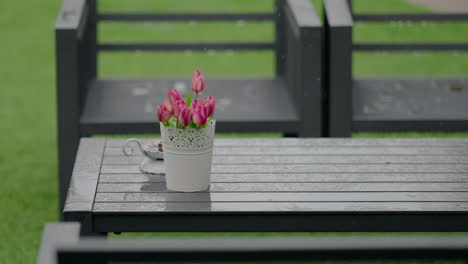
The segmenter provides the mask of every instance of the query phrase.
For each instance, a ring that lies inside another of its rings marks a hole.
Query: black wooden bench
[[[42,240],[38,264],[58,264],[95,263],[109,261],[127,261],[190,262],[229,262],[236,261],[240,262],[249,261],[263,262],[282,261],[323,261],[337,260],[341,261],[386,260],[466,260],[468,256],[468,237],[464,236],[364,236],[300,237],[234,238],[173,239],[157,239],[150,241],[136,241],[82,240],[79,236],[81,226],[77,223],[51,223],[46,225]]]
[[[351,0],[325,0],[325,55],[324,80],[326,84],[324,90],[328,106],[325,115],[328,121],[326,135],[336,137],[350,136],[352,131],[468,131],[468,78],[448,78],[444,79],[432,78],[356,78],[352,78],[352,51],[452,51],[468,51],[468,43],[397,43],[353,43],[352,38],[353,22],[359,21],[370,22],[415,21],[468,21],[468,14],[370,14],[352,13]]]
[[[137,50],[142,51],[226,50],[272,50],[276,55],[276,76],[271,78],[219,79],[209,79],[210,94],[219,100],[217,112],[217,132],[279,132],[307,137],[322,136],[321,95],[321,57],[322,25],[312,6],[308,0],[275,0],[276,11],[272,13],[188,14],[98,14],[96,8],[96,0],[63,0],[63,5],[56,23],[56,43],[59,151],[60,181],[60,200],[62,209],[71,174],[76,151],[81,137],[99,134],[126,133],[159,133],[159,127],[156,122],[154,109],[148,106],[155,106],[163,101],[169,88],[185,86],[190,88],[188,79],[122,80],[104,80],[97,77],[96,60],[98,52],[129,51]],[[131,22],[154,21],[271,21],[276,27],[276,41],[269,43],[173,43],[169,44],[153,43],[97,43],[97,24],[101,21],[109,22],[120,21]]]

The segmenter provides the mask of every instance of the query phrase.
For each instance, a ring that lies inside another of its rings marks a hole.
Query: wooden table
[[[83,234],[115,232],[149,232],[182,231],[220,232],[251,231],[260,232],[277,231],[293,232],[310,231],[468,231],[468,139],[302,139],[292,138],[270,139],[219,139],[215,141],[211,187],[209,191],[198,193],[177,193],[166,190],[163,176],[144,174],[139,171],[138,165],[143,157],[126,157],[121,153],[122,139],[86,138],[81,141],[64,212],[67,221],[78,221],[82,223]]]

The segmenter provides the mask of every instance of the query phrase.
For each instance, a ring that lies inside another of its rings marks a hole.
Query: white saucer
[[[165,175],[164,162],[163,160],[156,160],[145,157],[145,158],[140,165],[140,170],[144,173],[157,174],[161,175]]]

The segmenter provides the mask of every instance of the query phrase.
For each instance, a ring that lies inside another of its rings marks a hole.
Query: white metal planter
[[[180,129],[173,127],[167,127],[160,123],[162,140],[164,155],[164,164],[166,175],[166,180],[167,188],[174,191],[187,192],[193,192],[207,190],[209,187],[212,163],[213,144],[215,131],[215,120],[212,120],[206,128],[200,129],[189,128],[185,129]]]

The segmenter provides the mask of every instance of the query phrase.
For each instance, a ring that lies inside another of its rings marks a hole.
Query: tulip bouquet
[[[190,128],[200,129],[205,128],[213,118],[217,101],[215,100],[213,96],[209,96],[200,101],[199,96],[205,89],[206,85],[204,76],[200,70],[195,70],[193,74],[191,83],[193,92],[195,92],[195,96],[192,101],[192,90],[187,96],[185,100],[179,92],[175,89],[170,89],[168,94],[169,100],[164,101],[164,103],[158,107],[157,112],[158,119],[163,125],[167,127],[169,126],[181,129]]]
[[[216,121],[213,117],[216,105],[216,101],[211,95],[201,100],[199,95],[206,89],[205,79],[201,71],[195,70],[192,77],[192,90],[185,99],[181,95],[176,89],[170,89],[168,96],[168,100],[158,107],[157,115],[160,122],[162,145],[161,151],[163,151],[166,184],[168,189],[175,191],[190,192],[206,190],[209,186],[211,170],[213,146]]]

